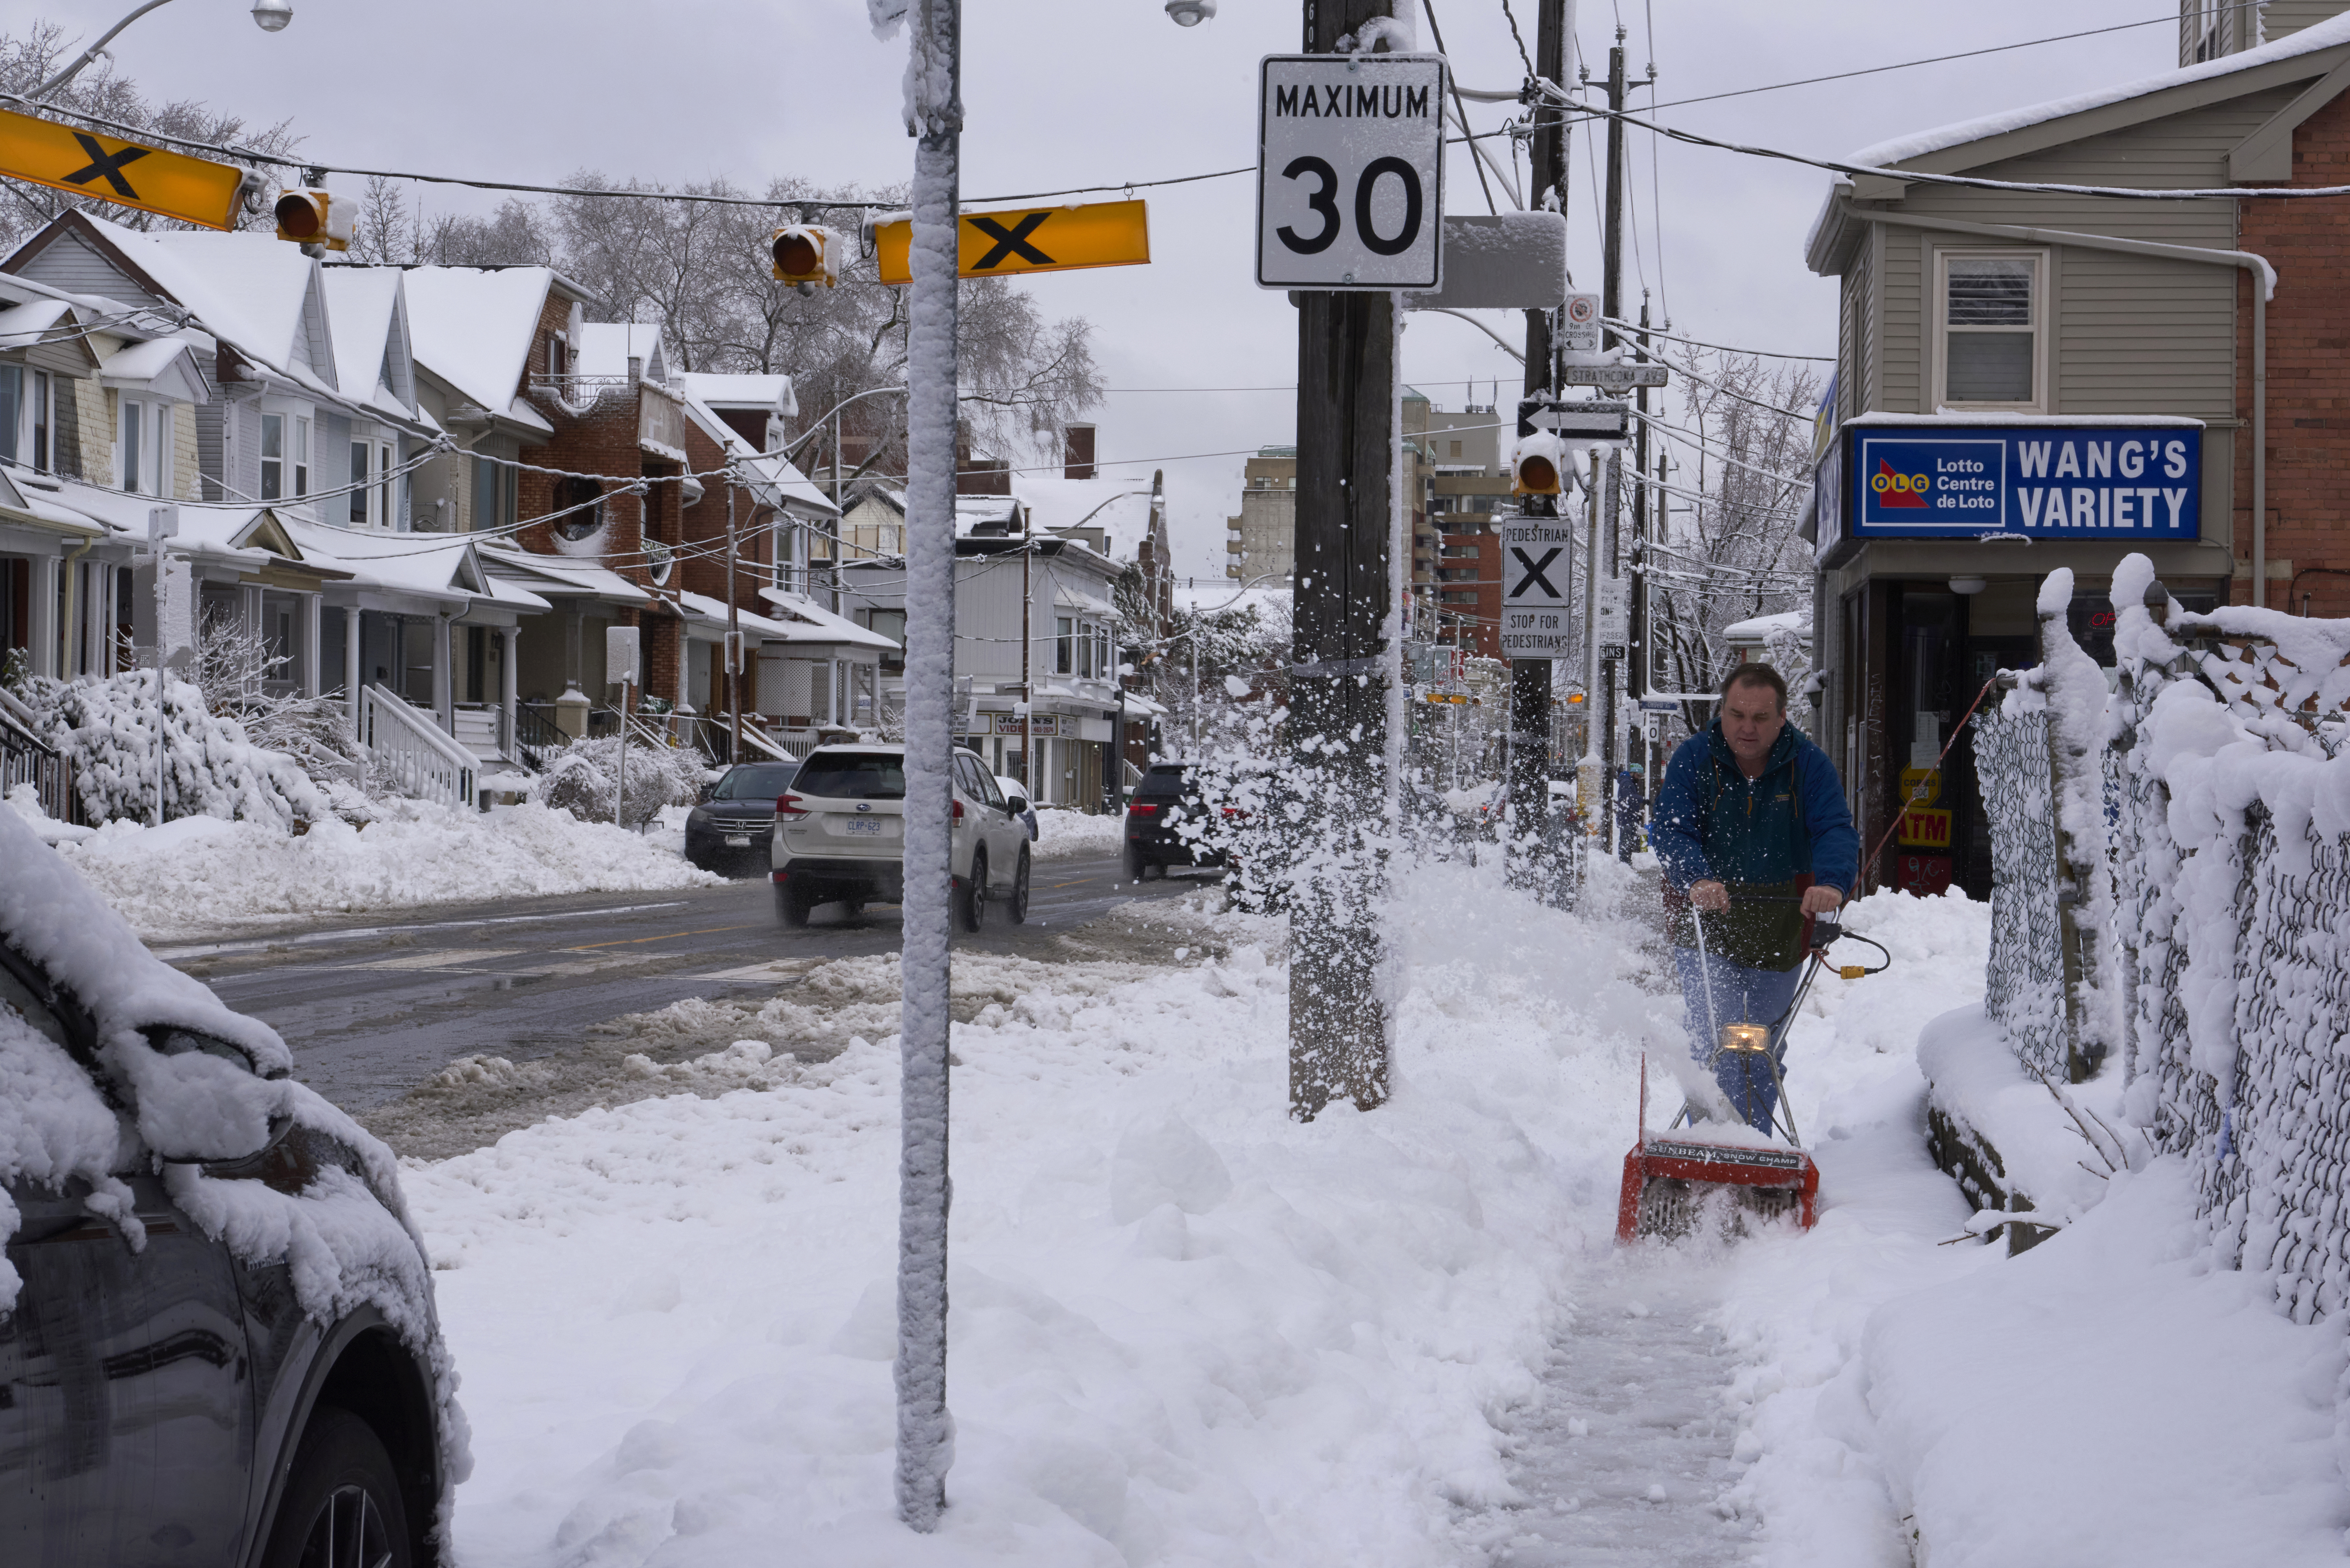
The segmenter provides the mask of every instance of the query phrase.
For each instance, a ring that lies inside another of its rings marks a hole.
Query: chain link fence
[[[2269,1276],[2282,1308],[2303,1323],[2350,1307],[2350,622],[2314,621],[2244,606],[2190,615],[2168,598],[2143,556],[2130,556],[2116,575],[2117,686],[2105,704],[2033,701],[2033,671],[1999,712],[1979,719],[1977,756],[1997,876],[1986,1002],[2025,1063],[2052,1076],[2066,1064],[2066,1042],[2116,1033],[2129,1114],[2158,1147],[2192,1162],[2218,1260]],[[2053,801],[2052,777],[2065,746],[2104,745],[2102,846],[2074,844]],[[2092,859],[2111,881],[2101,929],[2085,931],[2068,981],[2065,915],[2085,907],[2073,883]]]
[[[1978,783],[1991,830],[1993,867],[1991,938],[1986,973],[1986,1009],[2006,1030],[2021,1059],[2037,1071],[2061,1080],[2068,1069],[2057,847],[2050,758],[2049,715],[2044,708],[2010,701],[1976,718],[1975,753]]]

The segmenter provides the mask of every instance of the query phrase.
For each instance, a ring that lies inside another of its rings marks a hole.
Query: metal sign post
[[[168,602],[166,539],[176,535],[179,523],[176,505],[151,506],[148,513],[148,539],[153,563],[157,722],[158,737],[153,826],[162,826],[164,811],[168,725],[166,699],[165,621]]]

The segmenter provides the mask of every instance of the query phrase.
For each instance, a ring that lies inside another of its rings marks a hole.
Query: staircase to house
[[[476,808],[482,763],[476,753],[441,729],[432,717],[383,688],[370,685],[360,690],[359,740],[367,747],[379,773],[404,795],[470,809]]]

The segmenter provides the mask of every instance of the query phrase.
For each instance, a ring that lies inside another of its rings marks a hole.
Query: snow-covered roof
[[[734,621],[747,637],[775,640],[807,640],[811,628],[775,619],[738,605],[733,612]],[[687,611],[689,618],[712,622],[722,631],[729,623],[729,609],[722,600],[700,594],[681,591],[677,597],[680,606]]]
[[[108,356],[99,369],[102,384],[116,387],[153,388],[159,394],[192,403],[210,402],[213,388],[196,334],[190,333],[130,344]]]
[[[788,417],[799,412],[792,377],[785,374],[685,372],[676,378],[685,393],[714,409],[771,410]]]
[[[1722,636],[1730,643],[1747,642],[1760,644],[1767,641],[1774,634],[1788,634],[1808,642],[1813,630],[1814,619],[1812,610],[1805,609],[1783,612],[1747,618],[1725,627]]]
[[[1022,530],[1023,504],[1017,496],[976,496],[958,495],[955,499],[956,530],[959,536],[968,536],[982,531],[997,535],[1018,535]]]
[[[21,348],[40,341],[44,334],[64,323],[73,315],[73,307],[62,300],[42,298],[12,305],[0,311],[0,348]]]
[[[503,591],[492,581],[471,536],[348,529],[309,522],[281,513],[276,520],[301,552],[305,562],[326,562],[349,570],[359,584],[407,593],[466,601],[486,598],[542,611],[553,607],[547,600],[525,590]]]
[[[821,607],[805,596],[778,588],[762,588],[759,596],[782,612],[781,618],[792,625],[791,640],[815,640],[895,650],[900,645],[886,636],[873,631]],[[803,627],[821,635],[809,636]]]
[[[723,379],[720,378],[682,377],[678,390],[687,416],[732,459],[762,504],[784,507],[802,516],[827,517],[836,515],[836,507],[793,462],[780,453],[764,453],[729,425],[693,392],[691,383],[698,379]]]
[[[2163,71],[2035,104],[1990,114],[1880,141],[1851,154],[1846,161],[1874,167],[1895,165],[1935,152],[2174,88],[2239,73],[2350,42],[2350,11],[2303,28],[2277,41],[2207,62]]]
[[[1250,608],[1284,616],[1291,612],[1293,595],[1289,587],[1243,587],[1239,581],[1220,582],[1193,579],[1187,582],[1180,580],[1172,587],[1171,595],[1175,607],[1188,613],[1212,613]]]
[[[1137,559],[1141,544],[1149,537],[1151,517],[1150,485],[1128,480],[1104,479],[1086,480],[1022,475],[1014,478],[1014,495],[1029,508],[1031,525],[1039,532],[1056,532],[1081,526],[1103,530],[1109,556],[1123,563]]]
[[[553,427],[519,398],[530,348],[556,275],[551,268],[514,266],[492,268],[428,266],[407,269],[404,282],[415,360],[484,410],[550,431]]]
[[[651,602],[653,595],[620,575],[588,559],[539,554],[503,542],[483,539],[478,544],[479,557],[490,576],[504,576],[537,592],[561,597],[586,596],[618,604],[640,605]]]
[[[141,232],[84,213],[81,217],[125,258],[202,321],[206,329],[268,368],[290,374],[310,358],[304,315],[317,280],[317,264],[294,245],[255,233]],[[328,364],[309,367],[333,390],[333,366]]]
[[[383,375],[400,303],[402,279],[400,268],[334,267],[323,269],[322,281],[333,323],[337,384],[347,397],[405,417],[412,411],[398,400],[401,389],[386,387]]]
[[[642,359],[645,378],[666,384],[668,375],[661,329],[658,324],[638,323],[583,324],[572,346],[574,373],[581,376],[619,378],[627,376],[629,358]]]

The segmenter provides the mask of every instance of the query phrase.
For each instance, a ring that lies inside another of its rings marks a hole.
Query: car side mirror
[[[716,784],[705,783],[700,787],[697,796],[697,804],[708,804],[715,795]]]

